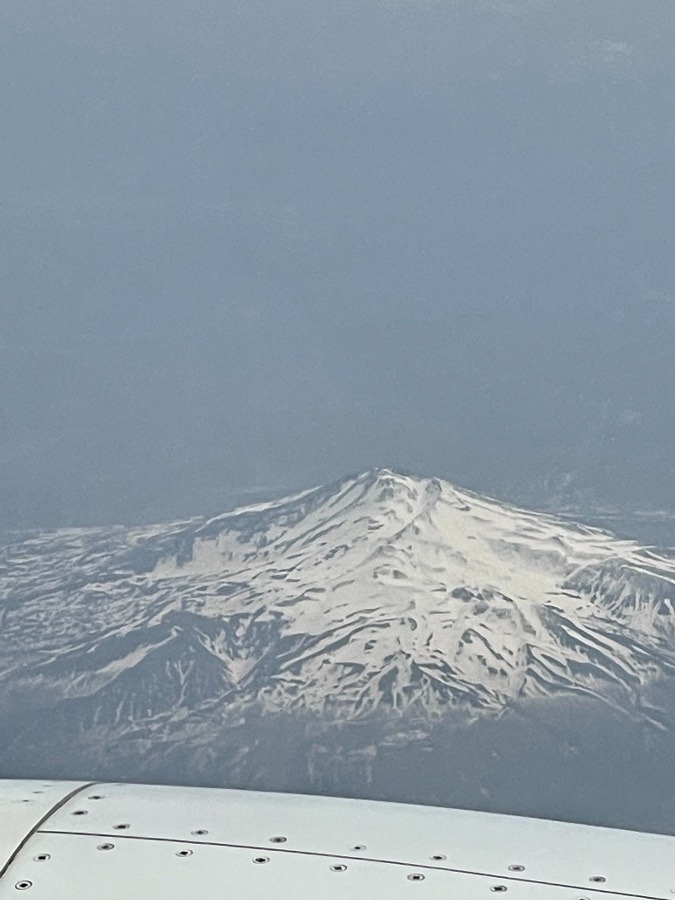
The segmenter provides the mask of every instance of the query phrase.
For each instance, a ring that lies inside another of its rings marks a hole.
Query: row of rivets
[[[269,839],[271,843],[283,843],[287,842],[287,837],[278,835]],[[513,864],[508,867],[509,871],[518,872],[525,871],[525,866],[518,864]],[[408,876],[409,880],[418,881],[424,880],[425,876],[419,873],[415,873]],[[196,836],[205,836],[210,832],[206,829],[197,829],[190,833]],[[433,854],[430,859],[437,862],[444,861],[447,857],[443,854]],[[605,876],[592,876],[589,880],[594,883],[602,883],[606,881]],[[503,885],[495,885],[490,889],[494,892],[507,892],[507,887]],[[125,830],[130,828],[128,822],[112,826],[116,830]],[[352,851],[362,851],[366,849],[366,845],[358,844],[351,847]],[[108,850],[115,848],[113,844],[100,844],[97,849]],[[16,888],[23,890],[31,886],[29,882],[20,882]],[[269,857],[256,857],[253,862],[260,863],[269,862]],[[184,857],[192,854],[192,850],[181,850],[176,855]],[[330,867],[332,871],[345,871],[346,866],[338,865]],[[88,814],[87,810],[78,809],[71,814],[80,816]],[[43,861],[50,858],[48,854],[41,854],[36,860]],[[92,795],[87,799],[94,800],[104,799],[102,795]],[[25,886],[19,888],[19,884]],[[579,898],[579,900],[585,900],[585,898]],[[33,793],[41,793],[37,791]]]

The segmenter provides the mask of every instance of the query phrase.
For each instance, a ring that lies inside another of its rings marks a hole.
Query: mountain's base
[[[560,698],[516,703],[501,714],[455,714],[423,729],[405,718],[391,716],[344,724],[288,715],[262,716],[222,727],[210,737],[191,726],[170,740],[155,741],[149,733],[129,733],[122,739],[106,726],[78,732],[65,721],[47,717],[24,733],[27,739],[6,745],[0,754],[0,777],[37,777],[175,783],[338,795],[476,809],[675,834],[675,766],[675,729],[660,729],[628,711],[593,699]],[[653,692],[666,716],[675,719],[675,683],[664,680]]]

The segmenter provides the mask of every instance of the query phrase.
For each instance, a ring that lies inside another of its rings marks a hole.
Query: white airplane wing
[[[391,803],[230,790],[122,784],[92,784],[65,782],[0,781],[0,900],[26,895],[27,900],[142,900],[292,900],[363,900],[382,897],[388,900],[478,900],[504,893],[509,900],[672,900],[675,896],[675,837],[476,812]]]

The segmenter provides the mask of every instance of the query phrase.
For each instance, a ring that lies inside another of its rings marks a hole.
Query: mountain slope
[[[275,502],[248,507],[216,518],[153,527],[72,530],[36,535],[3,547],[0,703],[13,710],[23,697],[36,706],[86,698],[88,721],[122,729],[153,722],[156,736],[208,707],[215,723],[238,712],[303,710],[350,721],[382,709],[436,716],[451,708],[500,709],[519,698],[574,693],[637,705],[642,687],[675,668],[674,634],[675,566],[672,559],[599,531],[517,509],[454,488],[445,482],[379,470]]]

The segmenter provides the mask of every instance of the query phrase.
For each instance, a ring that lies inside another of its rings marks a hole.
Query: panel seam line
[[[624,891],[611,890],[606,886],[590,886],[567,883],[547,881],[445,866],[433,866],[426,863],[419,863],[363,856],[356,856],[326,852],[285,848],[202,840],[198,841],[176,837],[164,837],[140,835],[116,834],[105,832],[39,829],[40,834],[103,838],[119,841],[144,841],[195,846],[218,847],[256,851],[262,851],[272,854],[282,854],[359,862],[368,862],[392,865],[433,872],[435,871],[476,876],[514,883],[527,884],[563,888],[631,900],[664,900],[663,896],[638,894]]]
[[[2,879],[18,855],[32,837],[40,831],[42,825],[46,823],[50,817],[65,805],[68,801],[72,799],[80,793],[94,786],[98,782],[89,782],[76,787],[63,797],[51,807],[24,836],[9,856],[6,862],[0,869],[0,880]]]

